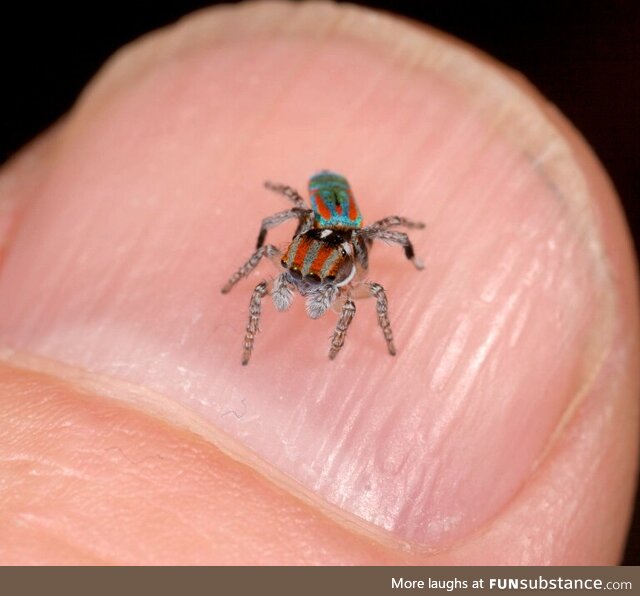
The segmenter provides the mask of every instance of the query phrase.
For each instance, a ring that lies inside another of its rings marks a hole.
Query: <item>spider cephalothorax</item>
[[[377,314],[390,354],[396,354],[387,313],[387,299],[382,285],[361,279],[368,268],[368,249],[375,238],[402,245],[406,256],[420,270],[423,264],[415,257],[413,247],[406,233],[390,229],[401,225],[407,228],[423,228],[424,224],[396,216],[388,217],[362,228],[362,217],[347,181],[342,175],[323,170],[312,177],[309,183],[311,209],[307,208],[301,196],[290,187],[267,182],[265,187],[285,195],[294,203],[294,207],[264,219],[258,236],[257,249],[251,257],[229,280],[222,290],[225,294],[240,280],[253,270],[263,256],[279,261],[282,271],[274,281],[261,281],[253,291],[250,303],[250,315],[246,331],[242,364],[248,364],[259,322],[262,298],[270,292],[277,310],[285,310],[290,307],[295,290],[305,297],[309,317],[318,318],[337,302],[341,303],[341,314],[333,335],[329,356],[332,360],[343,346],[346,333],[355,313],[355,298],[374,296],[377,301]],[[264,245],[267,231],[288,219],[298,219],[298,227],[290,244],[284,253],[272,245]]]

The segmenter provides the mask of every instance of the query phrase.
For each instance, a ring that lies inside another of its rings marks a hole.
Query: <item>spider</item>
[[[419,269],[423,268],[422,262],[415,256],[413,247],[406,233],[390,229],[399,225],[409,229],[423,229],[425,224],[397,216],[390,216],[362,228],[362,217],[352,194],[348,181],[340,174],[325,170],[311,176],[309,183],[311,208],[307,207],[298,192],[289,186],[265,182],[265,187],[286,197],[293,203],[294,207],[263,219],[257,241],[256,251],[231,277],[221,291],[227,294],[237,282],[250,274],[264,256],[279,264],[282,270],[275,280],[262,281],[254,288],[249,305],[249,318],[246,329],[242,365],[248,364],[258,329],[263,296],[271,294],[276,310],[285,311],[291,306],[295,289],[305,298],[308,315],[314,319],[319,318],[334,304],[340,308],[340,315],[332,337],[329,358],[333,360],[342,347],[356,310],[354,299],[372,296],[376,298],[378,320],[390,354],[396,354],[388,313],[388,304],[385,290],[380,284],[362,280],[368,268],[368,251],[375,238],[404,247],[405,256]],[[298,225],[292,240],[284,253],[273,245],[264,243],[268,230],[290,219],[298,219]]]

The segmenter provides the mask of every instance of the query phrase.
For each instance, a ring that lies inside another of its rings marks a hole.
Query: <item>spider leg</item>
[[[329,358],[333,360],[341,349],[344,343],[347,331],[354,317],[356,310],[355,303],[351,297],[348,295],[345,301],[337,324],[332,337],[331,346],[329,353]]]
[[[357,233],[353,234],[353,244],[355,249],[355,253],[356,261],[365,272],[368,268],[368,244],[370,244],[370,240],[368,240]]]
[[[368,228],[375,228],[386,229],[397,226],[402,226],[411,229],[423,229],[426,225],[424,223],[411,220],[401,216],[388,216],[366,227],[365,230]]]
[[[268,189],[272,191],[283,195],[293,202],[296,207],[301,208],[305,208],[304,200],[300,194],[296,190],[289,186],[283,184],[279,184],[268,181],[265,181],[264,186]]]
[[[289,219],[298,218],[299,222],[298,231],[306,225],[310,228],[313,222],[313,211],[309,209],[303,209],[295,207],[285,211],[279,212],[262,220],[256,246],[257,250],[263,246],[266,236],[268,230],[281,224]]]
[[[300,216],[298,225],[295,231],[294,236],[296,236],[307,232],[313,227],[315,215],[312,209],[305,209],[304,214]]]
[[[255,337],[259,329],[259,321],[261,313],[261,301],[268,291],[268,283],[262,280],[255,288],[250,299],[249,312],[249,319],[247,324],[244,342],[244,346],[242,360],[242,365],[247,365],[250,359],[253,348]]]
[[[424,265],[420,259],[416,257],[413,247],[406,233],[378,228],[372,226],[364,228],[358,234],[366,239],[379,239],[387,242],[399,244],[403,247],[407,259],[411,260],[417,269],[423,269]]]
[[[258,264],[261,259],[265,255],[270,258],[280,256],[281,252],[273,245],[264,245],[254,252],[252,256],[232,275],[221,291],[224,294],[228,293],[237,282],[243,278],[248,276]]]
[[[396,355],[396,349],[393,340],[393,335],[388,315],[388,302],[384,288],[380,284],[373,282],[367,282],[365,285],[367,286],[371,295],[375,297],[377,302],[376,307],[378,317],[378,321],[384,335],[387,345],[388,350],[391,355]]]

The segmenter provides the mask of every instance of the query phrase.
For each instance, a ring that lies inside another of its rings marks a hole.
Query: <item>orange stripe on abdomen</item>
[[[318,253],[311,266],[311,272],[320,275],[323,266],[326,261],[331,255],[334,252],[335,248],[323,243]]]
[[[331,218],[331,212],[323,199],[318,192],[315,197],[316,201],[316,205],[319,213],[321,217],[327,220]]]
[[[358,215],[357,206],[356,208],[356,203],[352,195],[351,191],[348,192],[349,200],[349,211],[348,215],[349,219],[353,222],[357,219]]]
[[[301,270],[304,263],[305,257],[313,241],[310,239],[303,236],[298,246],[295,254],[293,258],[292,266],[296,269]]]

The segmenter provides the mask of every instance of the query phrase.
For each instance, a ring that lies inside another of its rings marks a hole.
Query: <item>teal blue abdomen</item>
[[[362,217],[351,191],[348,181],[339,174],[325,170],[313,175],[309,182],[309,188],[311,204],[315,215],[315,227],[320,228],[355,229],[362,227]]]

